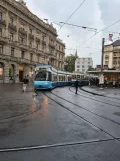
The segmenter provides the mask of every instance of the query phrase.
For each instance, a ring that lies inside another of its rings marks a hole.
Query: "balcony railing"
[[[10,23],[9,24],[9,28],[10,28],[15,31],[17,30],[16,26],[14,24]]]
[[[34,34],[33,36],[30,32],[29,35],[29,39],[35,40],[34,39]]]
[[[53,48],[54,49],[55,49],[55,45],[50,43],[49,42],[49,46]]]
[[[40,38],[36,37],[36,42],[40,42]]]
[[[6,37],[0,36],[0,42],[5,43],[9,42],[8,41],[8,39]]]
[[[27,31],[24,30],[24,28],[19,28],[19,32],[24,35],[27,35]]]
[[[44,40],[42,40],[42,44],[46,45],[46,41]]]
[[[2,59],[8,61],[8,62],[11,61],[17,62],[21,64],[23,63],[24,64],[29,64],[34,65],[37,63],[30,60],[23,58],[19,58],[8,55],[0,54],[0,59]]]
[[[4,20],[0,20],[0,24],[2,25],[6,25],[6,21]]]
[[[29,46],[25,44],[19,43],[19,47],[24,48],[22,49],[28,50],[29,48]]]

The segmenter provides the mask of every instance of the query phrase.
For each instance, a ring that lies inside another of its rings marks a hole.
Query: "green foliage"
[[[90,66],[88,70],[89,71],[95,71],[95,69]]]
[[[71,54],[65,57],[65,65],[66,63],[65,67],[65,71],[72,72],[75,70],[75,61],[77,57],[78,59],[78,56],[76,55]]]

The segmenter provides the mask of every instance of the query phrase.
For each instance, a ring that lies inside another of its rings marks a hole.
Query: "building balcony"
[[[55,49],[55,45],[50,43],[49,42],[49,46],[54,49]]]
[[[29,46],[28,45],[19,43],[19,47],[25,50],[28,50],[29,48]]]
[[[24,30],[24,28],[19,28],[19,33],[24,34],[22,35],[27,35],[27,31]]]
[[[40,38],[36,37],[36,42],[40,42]]]
[[[44,53],[40,50],[37,50],[36,48],[36,53],[38,54],[42,54]]]
[[[11,61],[16,62],[20,64],[29,64],[34,65],[37,63],[30,60],[23,58],[14,57],[9,55],[0,54],[0,59],[6,60],[7,62]]]
[[[6,37],[0,36],[0,42],[3,43],[7,43],[8,41],[8,39]]]
[[[9,23],[9,28],[15,31],[17,31],[17,29],[15,25],[11,23]]]
[[[4,20],[0,20],[0,24],[3,25],[7,26],[6,25],[6,21]]]
[[[30,33],[29,34],[29,39],[35,40],[34,39],[34,35]]]
[[[120,51],[120,46],[117,46],[113,48],[113,51]]]
[[[42,44],[46,45],[46,41],[44,40],[42,40]]]

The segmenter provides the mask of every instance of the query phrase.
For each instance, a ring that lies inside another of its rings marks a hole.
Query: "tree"
[[[75,70],[75,62],[76,58],[77,58],[79,57],[75,54],[76,55],[71,54],[65,57],[65,71],[72,72]]]
[[[95,71],[95,69],[94,68],[90,66],[87,71]]]

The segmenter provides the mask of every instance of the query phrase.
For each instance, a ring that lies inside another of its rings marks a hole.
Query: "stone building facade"
[[[116,41],[109,45],[105,45],[104,50],[104,54],[103,63],[104,67],[108,68],[109,69],[113,69],[111,68],[116,69],[120,69],[120,40],[116,40]]]
[[[61,40],[57,40],[57,33],[55,28],[51,25],[47,24],[37,17],[37,16],[30,12],[25,3],[23,0],[15,1],[17,0],[0,0],[0,82],[9,83],[11,78],[14,78],[16,83],[17,82],[22,81],[24,76],[28,75],[32,80],[34,73],[34,69],[37,64],[47,64],[51,65],[60,70],[64,70],[65,45]]]

